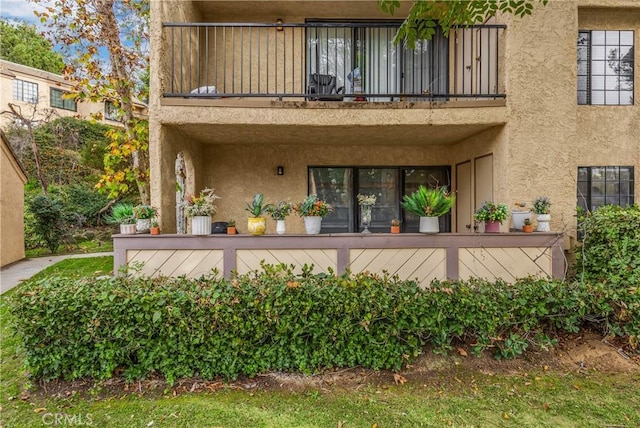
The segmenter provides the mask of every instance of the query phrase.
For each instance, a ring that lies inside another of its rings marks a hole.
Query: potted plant
[[[390,230],[392,234],[399,234],[400,232],[400,221],[397,219],[392,219],[391,222],[391,230]]]
[[[149,230],[151,235],[158,235],[160,234],[160,230],[159,226],[158,221],[154,219],[154,220],[151,221],[150,228]]]
[[[455,201],[455,196],[449,192],[445,186],[434,188],[427,188],[421,184],[417,191],[409,195],[404,195],[402,205],[405,210],[420,217],[420,223],[419,232],[424,233],[439,233],[439,222],[438,218],[450,211]]]
[[[521,230],[524,224],[524,220],[527,219],[531,220],[531,211],[526,208],[526,202],[518,202],[514,204],[520,208],[512,209],[511,213],[513,222],[513,228],[516,230]]]
[[[363,194],[358,194],[357,197],[361,210],[361,219],[363,230],[361,233],[372,233],[368,228],[371,223],[372,215],[372,206],[376,204],[377,196],[374,194],[369,195]]]
[[[497,204],[490,201],[485,201],[479,209],[474,213],[474,220],[484,222],[485,224],[485,232],[492,233],[500,232],[500,225],[509,215],[507,204]]]
[[[532,233],[533,231],[533,225],[530,218],[525,218],[523,222],[522,231],[526,233]]]
[[[267,209],[268,214],[270,215],[272,219],[276,221],[276,233],[281,235],[286,233],[285,218],[291,213],[292,209],[292,204],[287,201],[281,201],[276,204],[271,204]]]
[[[227,223],[227,234],[229,235],[233,235],[237,234],[237,232],[235,220],[229,220]]]
[[[144,233],[149,232],[151,224],[151,220],[155,217],[157,210],[153,207],[149,205],[141,204],[133,207],[133,213],[136,220],[136,228],[137,232]]]
[[[198,196],[191,194],[187,195],[184,202],[185,216],[192,218],[192,235],[207,235],[211,234],[211,217],[216,213],[217,209],[214,201],[221,198],[213,192],[215,190],[208,188],[204,188]]]
[[[293,205],[293,209],[296,214],[304,219],[305,225],[306,234],[320,234],[322,218],[334,211],[332,205],[323,200],[319,199],[317,195],[313,194],[307,196],[300,202]]]
[[[256,193],[253,198],[252,202],[246,204],[245,210],[249,212],[253,216],[248,219],[248,230],[251,235],[264,235],[266,228],[266,219],[262,216],[269,208],[271,204],[264,204],[264,197],[262,193]]]
[[[536,231],[541,231],[546,232],[550,231],[550,227],[549,223],[551,219],[550,212],[550,206],[551,204],[549,198],[545,196],[540,196],[533,200],[533,211],[536,215],[537,225]]]
[[[105,222],[112,224],[120,224],[120,234],[136,234],[136,219],[133,213],[133,204],[127,203],[117,203],[111,209],[111,214],[105,217]]]

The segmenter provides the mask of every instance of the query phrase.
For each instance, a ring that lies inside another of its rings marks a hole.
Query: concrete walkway
[[[82,258],[93,257],[112,256],[113,252],[104,252],[100,253],[78,254],[41,257],[36,258],[24,259],[11,264],[0,269],[0,294],[13,288],[42,270],[65,259],[72,258]]]

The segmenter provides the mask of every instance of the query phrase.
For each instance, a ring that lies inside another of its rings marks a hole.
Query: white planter
[[[276,233],[280,235],[282,235],[286,233],[286,227],[285,220],[276,220]]]
[[[120,233],[123,234],[136,234],[136,225],[134,224],[120,224]]]
[[[211,216],[193,216],[192,219],[192,235],[211,235]]]
[[[550,214],[536,214],[536,219],[538,223],[536,230],[536,231],[543,232],[548,232],[550,231],[550,227],[549,223],[551,219],[551,218]]]
[[[517,230],[522,230],[522,228],[524,224],[524,220],[528,218],[530,221],[531,219],[531,212],[529,211],[512,211],[513,228]]]
[[[308,216],[304,218],[306,234],[319,234],[321,229],[321,227],[322,217],[318,216]]]
[[[439,217],[420,217],[420,221],[419,230],[420,233],[429,233],[433,234],[435,233],[439,233]]]
[[[136,222],[136,228],[137,232],[141,232],[144,233],[149,232],[150,227],[151,223],[151,219],[137,219]]]

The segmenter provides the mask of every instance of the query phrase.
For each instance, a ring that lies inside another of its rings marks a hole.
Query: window
[[[63,96],[69,93],[59,89],[54,88],[50,88],[50,103],[51,107],[59,108],[64,110],[77,111],[76,101],[72,99],[67,99]]]
[[[577,95],[579,105],[633,105],[634,77],[634,31],[579,31],[577,47],[578,86]]]
[[[318,27],[307,29],[307,75],[315,73],[332,75],[336,77],[336,88],[344,87],[344,94],[389,94],[416,93],[447,94],[449,78],[448,74],[449,44],[442,32],[438,30],[431,40],[420,40],[416,42],[415,49],[404,48],[393,41],[399,24],[384,22],[346,26],[337,24],[334,28],[327,22],[320,22]],[[389,101],[390,97],[373,97],[368,101]]]
[[[104,106],[104,115],[105,119],[115,121],[121,121],[121,115],[120,113],[113,102],[109,101],[105,101]]]
[[[334,212],[325,218],[322,223],[322,233],[361,232],[359,207],[357,201],[357,194],[376,194],[377,200],[372,211],[372,222],[369,230],[376,232],[388,232],[391,219],[401,219],[403,232],[418,232],[420,218],[409,213],[404,213],[400,205],[403,195],[414,192],[421,184],[432,187],[439,186],[450,186],[450,168],[445,166],[399,167],[310,167],[308,171],[309,187],[309,194],[317,194],[319,198],[326,200],[334,206]],[[451,231],[451,218],[448,214],[440,218],[440,231]]]
[[[585,210],[592,211],[603,205],[618,205],[624,207],[632,205],[634,201],[634,168],[629,166],[594,166],[590,167],[578,167],[578,186],[577,190],[578,206]]]
[[[28,102],[33,104],[37,104],[38,100],[38,84],[35,83],[17,79],[13,80],[13,99],[16,100]]]

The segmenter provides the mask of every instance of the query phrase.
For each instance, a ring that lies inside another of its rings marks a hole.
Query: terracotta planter
[[[533,225],[531,224],[527,225],[523,225],[522,227],[522,231],[526,233],[532,233],[533,231]]]
[[[237,234],[237,230],[235,226],[228,226],[226,230],[228,235],[233,235]]]
[[[149,230],[151,235],[159,235],[160,233],[160,228],[157,226],[153,227],[152,225]]]
[[[264,235],[266,228],[266,219],[263,217],[249,217],[248,220],[248,232],[252,235]]]
[[[390,227],[391,229],[391,233],[394,234],[399,234],[400,232],[400,226],[392,226]]]

